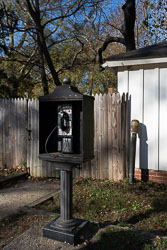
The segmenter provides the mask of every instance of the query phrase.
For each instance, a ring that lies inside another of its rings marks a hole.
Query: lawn
[[[78,217],[92,221],[96,221],[104,224],[108,223],[123,226],[127,226],[134,229],[141,230],[159,230],[164,231],[167,227],[167,185],[149,182],[145,183],[138,182],[134,184],[128,184],[126,181],[124,182],[115,183],[110,181],[104,181],[88,179],[80,179],[75,182],[73,188],[73,213],[74,217]],[[38,208],[52,212],[59,213],[60,210],[59,193],[56,196],[42,204]]]
[[[73,187],[73,217],[86,219],[91,222],[86,230],[87,232],[87,239],[78,249],[97,250],[108,250],[112,249],[116,250],[139,249],[148,250],[155,249],[159,250],[167,248],[167,185],[160,184],[149,182],[137,182],[133,184],[130,184],[126,181],[115,183],[107,180],[81,179],[75,179]],[[15,237],[26,230],[34,224],[39,222],[45,219],[49,221],[53,219],[52,215],[28,214],[22,214],[0,221],[0,246],[4,246]],[[60,210],[59,193],[57,195],[41,204],[35,208],[38,209],[52,212],[59,214]],[[99,233],[95,235],[96,231]]]
[[[109,226],[105,232],[99,234],[99,240],[95,245],[96,248],[92,244],[90,249],[110,249],[112,242],[113,249],[127,249],[128,244],[130,249],[167,249],[167,239],[165,238],[167,235],[167,185],[148,182],[143,183],[141,182],[137,182],[133,184],[130,184],[126,181],[115,183],[107,180],[103,181],[90,179],[79,179],[74,181],[73,190],[73,217],[86,219],[92,222],[98,222],[99,227],[103,228],[104,227],[111,224],[119,227],[115,228]],[[59,213],[60,209],[59,195],[56,196],[42,204],[38,208],[49,211]],[[143,238],[141,231],[156,236],[153,241],[148,240],[145,237]],[[122,230],[118,229],[120,227],[128,229],[126,230]],[[105,242],[105,246],[99,246],[99,244],[103,244]]]

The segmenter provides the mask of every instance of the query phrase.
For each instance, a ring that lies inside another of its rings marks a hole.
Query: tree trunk
[[[37,40],[38,46],[39,48],[40,46],[40,50],[45,57],[47,63],[50,71],[52,75],[55,85],[59,86],[61,83],[59,79],[58,74],[55,69],[50,55],[47,47],[45,38],[42,25],[41,24],[41,20],[39,6],[39,0],[36,0],[35,2],[35,6],[36,6],[35,10],[33,9],[34,7],[30,0],[26,0],[27,9],[30,15],[33,20],[36,30],[38,38]]]
[[[136,15],[135,0],[126,0],[126,2],[123,6],[122,8],[124,13],[124,25],[122,27],[122,32],[124,36],[125,41],[126,51],[128,51],[136,49],[135,44],[135,37],[134,30]]]
[[[58,74],[55,69],[50,55],[46,44],[45,38],[43,33],[43,29],[44,28],[41,27],[37,28],[38,36],[39,36],[38,45],[41,49],[41,51],[42,51],[44,55],[49,68],[53,78],[55,85],[60,86],[61,84],[60,80],[59,79]]]
[[[38,46],[39,58],[39,67],[42,83],[44,95],[47,95],[49,93],[48,82],[46,76],[44,64],[44,59],[42,51],[40,46]],[[37,40],[39,40],[39,37],[37,33]],[[38,42],[39,44],[39,41]]]
[[[135,34],[134,30],[136,17],[136,13],[135,0],[126,0],[126,2],[122,7],[124,14],[124,24],[122,25],[122,29],[120,30],[124,37],[125,38],[119,37],[108,37],[104,42],[101,48],[99,48],[98,52],[99,58],[100,70],[104,70],[103,69],[101,65],[103,62],[102,52],[107,48],[109,44],[114,42],[118,42],[126,46],[126,51],[134,50],[136,49],[135,42]]]

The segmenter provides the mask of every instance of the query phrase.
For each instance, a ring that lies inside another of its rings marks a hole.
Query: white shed
[[[167,42],[162,43],[144,48],[128,52],[124,54],[116,55],[110,57],[106,59],[102,67],[108,67],[117,72],[118,78],[118,90],[120,93],[127,92],[131,95],[131,120],[135,119],[139,120],[140,124],[139,138],[137,144],[136,169],[145,169],[159,171],[167,171]],[[167,172],[164,177],[167,182]]]

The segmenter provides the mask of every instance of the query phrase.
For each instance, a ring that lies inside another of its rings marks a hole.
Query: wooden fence
[[[120,180],[128,175],[129,147],[130,101],[127,94],[120,97],[120,94],[106,95],[100,95],[95,96],[94,116],[95,124],[94,130],[95,132],[94,143],[95,155],[95,159],[90,162],[84,164],[80,170],[76,169],[74,172],[74,177],[80,176],[83,177],[91,177],[99,179],[105,179]],[[54,168],[54,164],[43,162],[38,159],[38,155],[39,143],[38,138],[39,134],[38,125],[38,115],[39,105],[38,100],[32,99],[29,100],[25,99],[10,99],[12,100],[0,99],[0,168],[16,168],[16,166],[27,166],[30,170],[30,175],[37,177],[58,177],[59,173]]]

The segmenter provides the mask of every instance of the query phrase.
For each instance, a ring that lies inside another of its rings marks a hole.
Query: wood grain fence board
[[[2,112],[2,115],[1,113],[2,120],[1,121],[2,125],[1,130],[2,134],[1,137],[3,150],[2,153],[2,167],[5,168],[5,160],[4,159],[5,155],[5,151],[4,138],[4,129],[5,123],[4,125],[5,110],[4,105],[4,101],[3,99],[1,103],[2,109],[1,108]]]
[[[14,166],[13,157],[14,159],[13,154],[14,150],[13,143],[13,133],[14,135],[13,130],[13,112],[10,111],[13,109],[13,102],[11,98],[10,103],[9,110],[10,114],[9,119],[9,153],[10,151],[9,156],[9,166],[12,168],[16,167]]]
[[[108,101],[108,95],[105,94],[103,97],[103,122],[102,120],[103,125],[103,129],[102,133],[103,135],[102,139],[103,139],[102,145],[103,159],[103,173],[104,179],[108,179],[109,178],[108,171],[108,149],[109,151],[108,146],[108,107],[107,103],[108,105],[107,99]]]
[[[20,164],[20,158],[21,150],[20,152],[21,148],[21,123],[20,119],[21,107],[20,99],[18,99],[17,102],[17,166],[21,165]]]
[[[12,123],[13,121],[13,135],[14,133],[13,137],[13,141],[14,149],[13,154],[14,158],[13,160],[14,168],[16,168],[17,164],[17,125],[16,127],[17,121],[16,113],[17,111],[17,101],[14,97],[13,102],[13,106],[12,113],[13,111],[13,116],[12,121],[13,119]]]
[[[22,162],[22,135],[23,131],[22,124],[22,113],[21,115],[22,109],[22,99],[17,100],[19,101],[18,110],[18,134],[17,132],[18,138],[19,152],[18,152],[19,154],[18,161],[17,165],[20,166],[21,166]]]
[[[93,172],[93,176],[94,178],[98,178],[97,175],[98,158],[98,143],[97,145],[98,139],[98,95],[95,96],[94,109],[94,151],[95,157],[93,161],[95,163],[93,163],[94,168],[92,172]]]
[[[109,94],[108,97],[107,101],[108,111],[107,109],[108,113],[108,117],[107,115],[108,119],[107,123],[108,125],[108,177],[110,180],[113,179],[113,175],[112,160],[112,95]]]
[[[3,157],[4,163],[4,168],[7,168],[7,154],[6,156],[7,150],[6,146],[7,127],[8,127],[7,122],[8,115],[7,114],[8,110],[7,105],[7,101],[8,100],[4,99],[4,104],[3,102],[4,106],[3,104],[4,108],[4,120],[3,133],[3,137],[4,153],[4,159]]]
[[[5,131],[4,139],[5,149],[5,157],[6,167],[7,169],[8,163],[8,114],[9,116],[8,111],[8,102],[5,98],[4,102],[5,106],[5,121],[4,119]]]
[[[130,107],[131,103],[131,96],[130,99],[127,92],[126,97],[126,129],[125,127],[126,131],[125,141],[126,155],[126,160],[125,158],[126,164],[126,177],[128,177],[129,173],[129,162],[130,146],[130,119],[131,121],[130,113],[131,105]]]
[[[9,139],[8,144],[8,152],[9,150],[8,157],[9,157],[8,160],[8,166],[10,166],[10,168],[13,168],[13,154],[12,156],[13,152],[13,131],[12,127],[13,129],[12,124],[12,111],[11,113],[12,107],[12,100],[9,100],[8,111],[9,114],[8,125],[9,134],[8,141]]]
[[[47,168],[43,169],[41,166],[41,159],[40,161],[38,157],[39,153],[39,117],[38,113],[39,109],[39,104],[38,100],[35,100],[33,104],[33,109],[34,125],[34,133],[33,137],[34,141],[34,168],[36,168],[36,172],[37,176],[43,177],[43,171],[44,169],[47,177]]]
[[[0,100],[0,168],[3,168],[3,164],[2,160],[3,156],[3,142],[2,138],[3,130],[3,115],[2,104],[2,100]]]
[[[105,179],[105,168],[104,170],[106,160],[105,159],[106,152],[105,149],[105,133],[104,129],[105,129],[104,123],[105,109],[105,95],[101,95],[100,98],[100,128],[99,126],[100,134],[101,135],[100,138],[101,138],[100,145],[100,173],[101,179]]]
[[[103,154],[102,149],[102,128],[103,122],[102,124],[103,118],[103,111],[102,107],[103,103],[103,99],[102,99],[103,97],[101,93],[99,96],[99,110],[98,125],[98,166],[99,178],[104,179],[103,172],[103,160],[102,156],[103,158],[102,152]]]
[[[34,167],[36,170],[36,175],[42,177],[42,170],[43,170],[40,165],[39,158],[38,160],[39,150],[39,126],[38,113],[39,109],[38,104],[39,103],[38,100],[34,100],[33,103],[33,120],[34,124],[33,128],[34,127],[33,131],[34,131],[33,137],[34,143],[33,142],[34,146],[34,157],[33,159],[34,163]]]
[[[126,150],[125,146],[126,134],[126,106],[125,95],[124,92],[122,96],[121,111],[121,132],[122,138],[121,142],[122,146],[122,162],[123,166],[121,167],[123,167],[122,172],[123,170],[123,178],[127,177],[126,176]]]
[[[32,167],[34,175],[34,176],[38,176],[37,170],[37,166],[34,165],[35,161],[35,156],[34,152],[36,144],[35,137],[35,129],[36,131],[35,125],[34,108],[34,104],[35,100],[31,100],[31,113],[30,111],[31,117],[31,127],[32,131],[31,132],[31,151],[32,149],[31,156]],[[40,178],[40,175],[39,176]]]
[[[20,135],[19,133],[20,150],[18,151],[20,151],[19,166],[22,166],[24,161],[24,149],[23,151],[24,147],[24,103],[22,98],[20,99],[19,112],[20,127],[19,131]]]
[[[6,145],[6,140],[5,140],[7,133],[7,108],[5,108],[7,106],[6,102],[6,98],[4,101],[4,121],[3,133],[3,137],[4,151],[4,160],[5,168],[7,168],[7,159],[6,152],[7,154]]]
[[[8,103],[6,99],[4,101],[5,108],[5,112],[4,127],[4,140],[5,154],[4,153],[5,161],[5,168],[7,168],[8,164],[8,154],[7,156],[8,152],[7,146],[8,140]]]
[[[122,180],[124,177],[124,164],[123,153],[124,155],[123,148],[124,135],[123,131],[124,131],[123,125],[124,123],[122,122],[123,112],[122,114],[123,108],[123,103],[121,102],[121,98],[119,95],[118,108],[118,135],[119,147],[118,154],[119,154],[118,158],[119,162],[118,175],[118,180]]]
[[[113,94],[112,103],[112,124],[113,138],[113,142],[112,140],[113,144],[112,146],[113,150],[112,152],[113,158],[113,180],[116,181],[118,180],[118,145],[117,128],[117,109],[116,100],[116,96],[117,95]]]
[[[27,164],[30,169],[30,174],[34,176],[35,176],[34,170],[33,169],[32,158],[31,156],[33,151],[32,150],[31,143],[32,145],[32,134],[33,133],[29,132],[28,139],[28,144],[27,142],[28,146],[27,151],[28,151],[27,156]],[[28,102],[28,130],[30,131],[32,130],[31,119],[32,116],[31,111],[31,105],[32,101],[30,99]]]
[[[25,97],[22,101],[23,103],[23,126],[22,124],[23,128],[23,133],[24,131],[23,136],[23,155],[22,160],[23,166],[26,166],[27,156],[27,144],[26,146],[27,142],[27,129],[26,131],[27,123],[27,101]]]
[[[95,152],[95,178],[99,179],[100,178],[99,167],[99,150],[100,152],[99,147],[99,97],[100,96],[96,95],[95,100],[95,138],[96,144],[94,145],[95,147],[94,154]]]
[[[29,110],[30,100],[28,100],[27,103],[27,129],[26,127],[27,133],[27,167],[29,170],[31,174],[31,172],[30,165],[31,167],[30,162],[30,137],[28,131],[30,128],[30,122],[29,115],[30,117]]]
[[[122,136],[121,131],[122,133],[122,128],[121,124],[122,125],[120,117],[121,117],[121,106],[120,99],[118,96],[117,103],[117,129],[118,145],[118,152],[117,150],[118,156],[118,180],[122,180],[123,178],[123,169],[122,154]]]
[[[28,134],[27,130],[28,118],[28,101],[25,97],[24,102],[24,122],[25,120],[24,127],[24,143],[25,141],[24,148],[24,157],[25,165],[27,168],[27,150]]]
[[[4,168],[7,168],[6,157],[6,151],[5,136],[5,128],[7,124],[6,123],[6,108],[5,107],[6,101],[4,98],[3,103],[3,164]]]
[[[96,178],[95,163],[96,165],[95,161],[95,157],[94,159],[90,161],[89,165],[90,169],[90,174],[89,172],[90,177],[95,178]],[[95,115],[96,117],[95,105],[94,106],[94,132],[95,130],[96,118]],[[95,132],[94,133],[94,153],[96,149],[95,148],[96,143]],[[96,100],[96,98],[94,101],[95,104]],[[94,96],[93,96],[94,98],[96,97]]]
[[[21,115],[22,109],[21,104],[22,106],[22,100],[20,99],[17,101],[19,102],[18,105],[19,103],[18,108],[18,131],[17,136],[18,134],[18,140],[19,152],[18,152],[19,154],[18,161],[17,165],[20,166],[21,166],[22,162],[21,163],[22,158],[21,160],[22,152],[22,132],[23,134],[22,127],[22,123],[21,119],[22,121],[21,117],[22,119]]]

